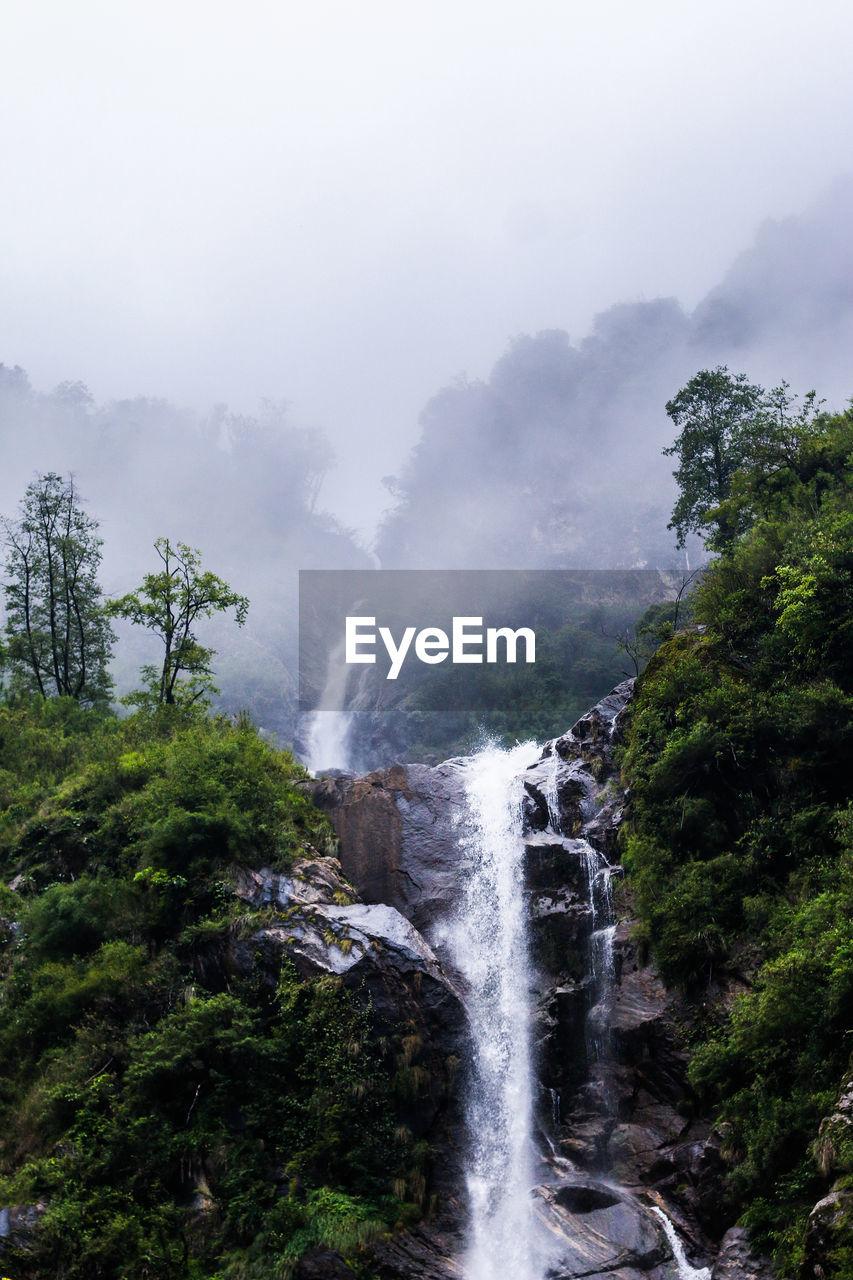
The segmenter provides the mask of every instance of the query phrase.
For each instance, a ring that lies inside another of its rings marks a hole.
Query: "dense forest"
[[[715,434],[696,406],[710,391],[694,382],[690,408],[680,439],[681,516],[694,522],[718,551],[691,598],[692,622],[659,647],[638,681],[623,769],[630,788],[630,821],[622,828],[623,858],[638,904],[643,937],[668,982],[684,990],[692,1037],[691,1078],[699,1107],[712,1107],[724,1136],[729,1208],[775,1256],[785,1276],[799,1274],[807,1213],[831,1187],[848,1191],[853,1183],[851,1130],[829,1116],[851,1067],[851,1017],[853,1013],[853,812],[850,795],[853,717],[853,413],[823,415],[812,398],[797,406],[782,387],[773,406],[749,404],[749,384],[728,382],[741,399]],[[853,1253],[847,1208],[831,1242],[827,1275],[851,1275]],[[721,491],[711,491],[713,445],[729,467]]]

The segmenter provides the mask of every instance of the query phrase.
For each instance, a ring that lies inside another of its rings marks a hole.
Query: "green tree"
[[[853,511],[833,509],[833,504],[827,503],[821,513],[792,544],[790,562],[777,566],[776,577],[779,587],[775,605],[778,614],[777,627],[785,637],[789,653],[803,672],[836,679],[845,689],[853,688],[850,655],[853,650]]]
[[[675,442],[663,451],[668,456],[677,456],[679,465],[674,474],[680,490],[668,528],[676,530],[679,546],[684,546],[688,532],[711,532],[707,539],[709,545],[720,548],[729,545],[736,533],[729,514],[718,510],[730,495],[733,475],[743,466],[751,447],[751,427],[765,394],[760,387],[749,383],[744,374],[731,375],[724,365],[712,370],[701,370],[666,404],[666,412],[680,432]]]
[[[213,682],[211,663],[215,650],[202,646],[195,635],[197,620],[234,608],[237,626],[244,625],[249,605],[247,598],[235,592],[218,575],[202,570],[200,552],[179,541],[173,546],[167,538],[158,538],[154,545],[162,564],[160,571],[146,575],[140,588],[110,603],[111,613],[147,628],[161,639],[164,649],[162,666],[148,665],[141,668],[146,691],[131,697],[136,703],[149,702],[164,705],[192,705],[218,692]]]
[[[106,703],[112,686],[107,667],[114,637],[105,609],[97,577],[102,546],[97,523],[84,512],[71,475],[66,480],[56,473],[41,474],[28,486],[16,521],[2,518],[6,549],[6,659],[13,687],[37,692],[42,697],[69,696],[87,705]]]
[[[756,445],[755,462],[765,471],[788,467],[796,471],[800,468],[806,447],[821,439],[825,423],[822,408],[825,401],[817,398],[816,390],[811,390],[801,398],[791,392],[789,383],[783,380],[780,385],[772,389],[763,396],[755,427]]]

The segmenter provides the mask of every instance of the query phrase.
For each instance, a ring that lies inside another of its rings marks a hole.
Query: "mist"
[[[514,338],[485,379],[457,378],[430,396],[420,416],[420,438],[395,476],[385,476],[388,507],[369,540],[352,532],[323,502],[324,484],[337,459],[324,431],[299,424],[287,403],[261,400],[254,413],[237,413],[221,402],[199,412],[148,396],[97,403],[83,381],[68,380],[48,392],[36,389],[20,367],[0,366],[0,430],[5,455],[0,510],[10,517],[36,472],[72,472],[104,539],[103,582],[108,595],[132,589],[154,562],[153,540],[163,535],[203,549],[205,564],[252,598],[250,622],[241,635],[221,621],[211,628],[225,710],[250,706],[265,725],[291,740],[296,731],[296,587],[299,568],[676,568],[703,557],[698,539],[679,551],[667,523],[675,495],[670,461],[660,452],[673,438],[664,403],[700,368],[724,363],[769,387],[786,378],[800,394],[813,387],[834,407],[843,407],[853,387],[849,358],[853,335],[853,182],[842,182],[801,216],[766,222],[710,292],[689,312],[676,298],[617,304],[595,317],[591,332],[574,342],[562,328]],[[139,663],[152,657],[142,637],[123,634],[116,669],[119,693],[132,688]]]
[[[221,623],[210,632],[226,710],[251,705],[263,726],[294,734],[296,576],[301,567],[489,568],[685,567],[667,524],[674,496],[665,403],[697,369],[721,363],[769,387],[784,379],[840,408],[853,391],[853,190],[844,122],[853,110],[848,64],[853,11],[828,0],[810,6],[724,1],[705,12],[660,0],[642,8],[617,0],[590,8],[556,1],[418,5],[328,0],[312,5],[162,3],[36,0],[6,16],[0,59],[0,97],[5,133],[0,316],[0,511],[11,517],[36,472],[72,472],[104,539],[102,578],[107,595],[131,590],[152,565],[158,535],[200,547],[205,564],[253,600],[245,633]],[[146,645],[123,635],[115,663],[119,693],[133,686]]]
[[[421,415],[421,438],[399,475],[386,481],[398,504],[385,517],[378,543],[380,559],[387,566],[520,568],[674,567],[686,561],[666,527],[675,496],[671,461],[661,453],[675,435],[664,405],[698,369],[724,364],[769,388],[788,380],[796,394],[815,389],[828,408],[842,409],[853,394],[853,242],[853,180],[839,182],[805,214],[780,221],[767,220],[713,289],[689,312],[674,298],[616,305],[596,316],[591,333],[573,344],[564,330],[548,330],[515,339],[484,380],[459,379],[432,398]],[[688,543],[686,563],[702,554],[700,542]]]
[[[0,106],[4,121],[0,361],[24,367],[39,390],[81,379],[99,404],[144,395],[205,415],[217,402],[253,416],[261,398],[289,402],[296,425],[325,431],[340,462],[326,477],[322,502],[369,542],[386,500],[380,477],[399,474],[418,435],[418,414],[435,391],[459,376],[482,381],[515,335],[562,328],[580,342],[609,305],[675,296],[689,313],[716,286],[763,219],[799,215],[851,164],[844,123],[853,112],[848,64],[853,12],[832,0],[811,4],[722,1],[708,9],[657,0],[640,8],[623,0],[588,6],[556,0],[415,4],[321,0],[313,5],[187,3],[35,0],[6,14],[0,60]]]
[[[37,472],[72,472],[104,539],[103,584],[108,595],[129,591],[154,564],[153,539],[164,535],[200,548],[206,565],[252,599],[249,625],[239,633],[224,620],[209,628],[225,710],[250,707],[263,726],[290,740],[299,732],[296,699],[296,608],[299,568],[685,568],[703,556],[698,539],[679,552],[667,524],[674,497],[671,461],[660,452],[674,436],[664,405],[697,369],[724,363],[769,387],[786,378],[799,393],[815,387],[831,407],[843,408],[853,387],[849,358],[853,336],[853,182],[838,183],[804,215],[765,223],[715,286],[690,312],[674,297],[614,305],[596,317],[590,333],[575,342],[560,328],[514,338],[485,379],[458,378],[430,396],[420,416],[420,437],[395,476],[385,476],[387,509],[368,538],[355,534],[324,503],[324,483],[336,464],[335,450],[324,432],[301,424],[287,403],[261,400],[253,414],[239,414],[220,402],[200,412],[147,396],[97,403],[82,381],[70,380],[46,392],[34,387],[23,368],[0,367],[0,427],[4,458],[0,510],[12,517],[26,486]],[[115,669],[119,694],[135,686],[138,664],[152,657],[143,637],[122,633]],[[378,474],[385,460],[373,455],[371,465]]]

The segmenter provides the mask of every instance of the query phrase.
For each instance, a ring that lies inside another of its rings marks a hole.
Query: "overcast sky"
[[[263,396],[290,400],[295,424],[323,426],[341,459],[323,499],[347,521],[366,529],[377,511],[380,476],[395,471],[417,435],[417,417],[426,399],[455,375],[485,376],[513,335],[557,326],[583,338],[595,313],[616,302],[674,294],[689,308],[714,285],[763,220],[800,212],[853,165],[851,156],[853,7],[844,2],[632,0],[333,0],[120,0],[19,0],[4,7],[0,48],[0,125],[2,129],[0,362],[23,365],[39,389],[80,377],[99,400],[145,393],[203,408],[221,400],[249,412]]]

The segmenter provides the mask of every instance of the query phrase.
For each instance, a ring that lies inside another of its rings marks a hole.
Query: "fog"
[[[34,0],[6,12],[0,54],[0,108],[4,120],[0,360],[23,366],[40,389],[81,378],[99,401],[146,394],[203,412],[219,401],[253,414],[261,397],[289,401],[299,426],[324,428],[340,459],[323,492],[326,503],[369,538],[384,498],[378,477],[398,471],[417,436],[417,414],[437,388],[459,374],[483,378],[514,335],[559,327],[578,339],[591,331],[594,316],[614,303],[674,295],[689,311],[715,285],[762,221],[804,211],[850,164],[847,130],[853,95],[847,65],[853,25],[850,7],[829,0],[689,6],[670,0],[582,5],[573,0],[465,0],[268,3],[78,0]]]
[[[201,547],[206,563],[254,601],[241,644],[222,631],[221,683],[231,706],[253,701],[273,728],[292,726],[295,571],[309,567],[511,567],[664,566],[681,562],[666,524],[673,497],[665,402],[697,369],[721,362],[770,387],[784,378],[841,408],[853,391],[853,190],[845,128],[853,103],[848,67],[853,11],[839,4],[720,3],[703,11],[668,0],[583,6],[566,0],[347,4],[108,3],[37,0],[5,16],[0,69],[4,129],[0,338],[0,510],[10,516],[35,471],[72,470],[105,539],[105,590],[127,591],[151,564],[153,538],[163,534]],[[131,649],[118,661],[121,687],[132,681]]]
[[[432,398],[421,416],[422,436],[399,475],[387,482],[398,503],[386,516],[377,546],[383,565],[466,567],[670,567],[682,560],[666,527],[675,496],[670,460],[661,453],[675,435],[664,405],[697,369],[724,364],[769,388],[787,380],[800,395],[814,387],[828,408],[844,408],[853,393],[853,239],[853,181],[840,181],[803,215],[762,225],[750,248],[739,254],[721,281],[688,313],[675,298],[616,305],[596,316],[590,334],[573,344],[562,329],[516,338],[485,380],[458,380]],[[697,540],[686,549],[696,557],[702,550]]]

